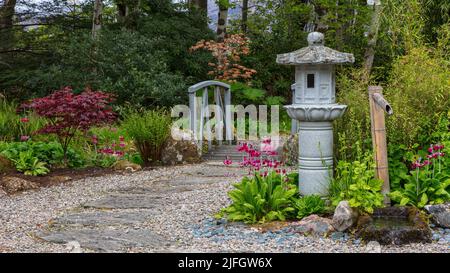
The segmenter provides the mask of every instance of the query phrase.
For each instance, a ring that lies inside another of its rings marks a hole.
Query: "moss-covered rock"
[[[426,215],[416,208],[412,207],[388,207],[375,210],[374,214],[370,216],[361,216],[358,220],[356,236],[361,238],[366,241],[376,241],[383,245],[394,244],[399,245],[413,243],[431,243],[431,231],[429,227]]]

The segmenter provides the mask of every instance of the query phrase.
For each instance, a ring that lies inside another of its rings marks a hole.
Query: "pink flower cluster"
[[[434,145],[431,145],[429,149],[428,147],[428,152],[431,154],[427,155],[427,157],[428,159],[441,157],[445,156],[445,153],[441,152],[444,148],[444,145],[438,144]]]
[[[286,169],[280,169],[283,165],[283,163],[271,157],[278,154],[272,145],[272,142],[270,138],[266,138],[262,140],[261,147],[259,150],[255,149],[253,145],[248,143],[240,143],[237,151],[243,153],[242,161],[238,163],[240,167],[245,167],[249,168],[249,173],[256,172],[254,171],[261,172],[261,176],[267,176],[270,170],[274,170],[277,174],[286,174]],[[227,156],[223,162],[227,167],[233,163],[231,159]]]
[[[440,158],[445,156],[445,153],[441,151],[444,149],[444,145],[440,144],[436,144],[434,145],[430,145],[430,149],[429,147],[428,150],[429,154],[427,155],[427,159],[422,162],[421,163],[421,158],[420,158],[411,165],[412,169],[419,169],[426,166],[434,164],[433,163],[435,158],[436,159],[440,159]]]
[[[256,159],[252,157],[245,157],[244,155],[243,161],[238,164],[242,167],[253,167],[255,171],[259,171],[260,169],[261,168],[266,167],[276,169],[283,164],[282,163],[282,162],[276,160],[266,159]]]
[[[20,137],[20,141],[23,141],[24,142],[29,140],[30,138],[30,136],[23,133],[27,133],[21,130],[22,135]],[[25,124],[30,122],[28,121],[30,121],[28,117],[21,117],[20,120],[21,123],[24,123],[24,126],[28,126]]]
[[[123,136],[119,136],[119,149],[117,149],[117,145],[116,141],[112,141],[110,145],[107,144],[104,148],[99,149],[97,152],[101,154],[113,156],[121,157],[125,155],[124,149],[126,146],[125,139]],[[98,137],[94,134],[91,139],[92,142],[95,146],[96,147],[98,143]]]

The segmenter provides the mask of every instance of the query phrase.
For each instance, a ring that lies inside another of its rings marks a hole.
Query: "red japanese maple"
[[[80,94],[73,94],[71,87],[66,87],[46,97],[33,99],[29,102],[22,104],[21,108],[27,110],[32,110],[38,115],[45,118],[50,122],[36,133],[49,134],[56,134],[62,146],[64,153],[64,160],[66,161],[67,150],[69,145],[76,133],[80,130],[85,132],[94,126],[113,122],[116,118],[116,114],[112,110],[110,105],[115,99],[109,94],[98,91],[93,91],[88,87]]]

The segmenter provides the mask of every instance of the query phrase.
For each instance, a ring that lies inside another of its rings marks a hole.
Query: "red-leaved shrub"
[[[52,94],[42,98],[37,98],[25,103],[19,107],[23,110],[32,110],[38,115],[47,119],[48,123],[44,127],[37,131],[37,133],[46,134],[53,134],[57,135],[58,139],[62,146],[64,153],[65,162],[69,145],[78,130],[85,132],[92,127],[113,122],[116,118],[116,114],[112,110],[110,104],[114,101],[113,97],[109,94],[98,91],[93,91],[88,87],[80,94],[74,94],[69,86],[62,89],[56,91]]]

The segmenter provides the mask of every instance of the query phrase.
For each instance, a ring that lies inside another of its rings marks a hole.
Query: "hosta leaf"
[[[410,201],[410,199],[406,197],[402,197],[404,198],[401,198],[400,203],[401,206],[403,206],[407,205]]]

